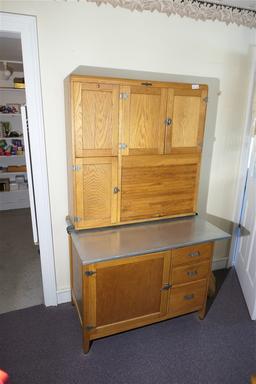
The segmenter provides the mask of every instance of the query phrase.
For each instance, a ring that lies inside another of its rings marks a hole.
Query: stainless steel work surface
[[[217,227],[202,219],[197,216],[187,218],[167,220],[156,222],[144,223],[100,229],[97,229],[71,232],[71,234],[74,245],[81,259],[83,264],[87,264],[143,254],[157,252],[204,242],[212,241],[230,238],[231,236]]]

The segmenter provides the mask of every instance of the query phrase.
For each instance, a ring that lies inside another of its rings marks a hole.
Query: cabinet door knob
[[[172,119],[170,118],[166,118],[165,120],[165,124],[169,126],[172,124]]]
[[[115,194],[121,191],[120,190],[118,187],[114,187],[113,191]]]

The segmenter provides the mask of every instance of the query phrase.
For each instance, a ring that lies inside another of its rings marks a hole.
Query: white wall
[[[2,10],[9,12],[37,15],[40,60],[49,176],[51,206],[58,289],[69,288],[69,269],[67,240],[65,230],[65,216],[67,212],[67,189],[64,114],[63,79],[79,65],[119,68],[168,73],[180,75],[201,76],[219,78],[222,93],[219,100],[216,129],[216,138],[213,155],[208,203],[208,213],[232,219],[234,212],[234,199],[236,191],[236,177],[238,168],[245,107],[244,102],[246,91],[246,71],[248,46],[253,42],[253,32],[245,27],[229,26],[219,22],[202,22],[174,16],[169,18],[165,15],[157,13],[133,13],[127,10],[105,6],[98,7],[94,4],[82,2],[26,1],[2,1]]]

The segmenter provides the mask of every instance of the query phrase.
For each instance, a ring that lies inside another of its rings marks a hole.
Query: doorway
[[[17,34],[2,32],[0,36],[0,225],[1,229],[0,236],[0,300],[1,304],[0,313],[3,313],[36,305],[43,304],[43,298],[39,246],[34,244],[33,240],[29,190],[28,185],[28,172],[25,153],[24,131],[25,127],[22,126],[21,105],[26,103],[22,55],[21,37]],[[38,230],[35,226],[34,231]]]
[[[48,180],[43,118],[40,76],[37,35],[36,17],[0,12],[0,21],[1,19],[0,32],[2,33],[19,34],[21,41],[23,60],[23,68],[26,87],[25,89],[27,108],[27,118],[29,127],[30,147],[33,181],[35,200],[35,206],[40,248],[40,260],[42,281],[43,293],[43,301],[46,306],[57,305],[56,281],[54,259],[52,229],[50,209]]]

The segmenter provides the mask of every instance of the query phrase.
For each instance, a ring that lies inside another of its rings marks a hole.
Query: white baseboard
[[[219,258],[221,259],[216,259],[214,260],[213,258],[212,266],[212,270],[217,270],[227,268],[228,258]]]
[[[71,290],[69,289],[63,289],[65,290],[61,290],[57,291],[57,304],[59,304],[66,303],[71,301]]]

